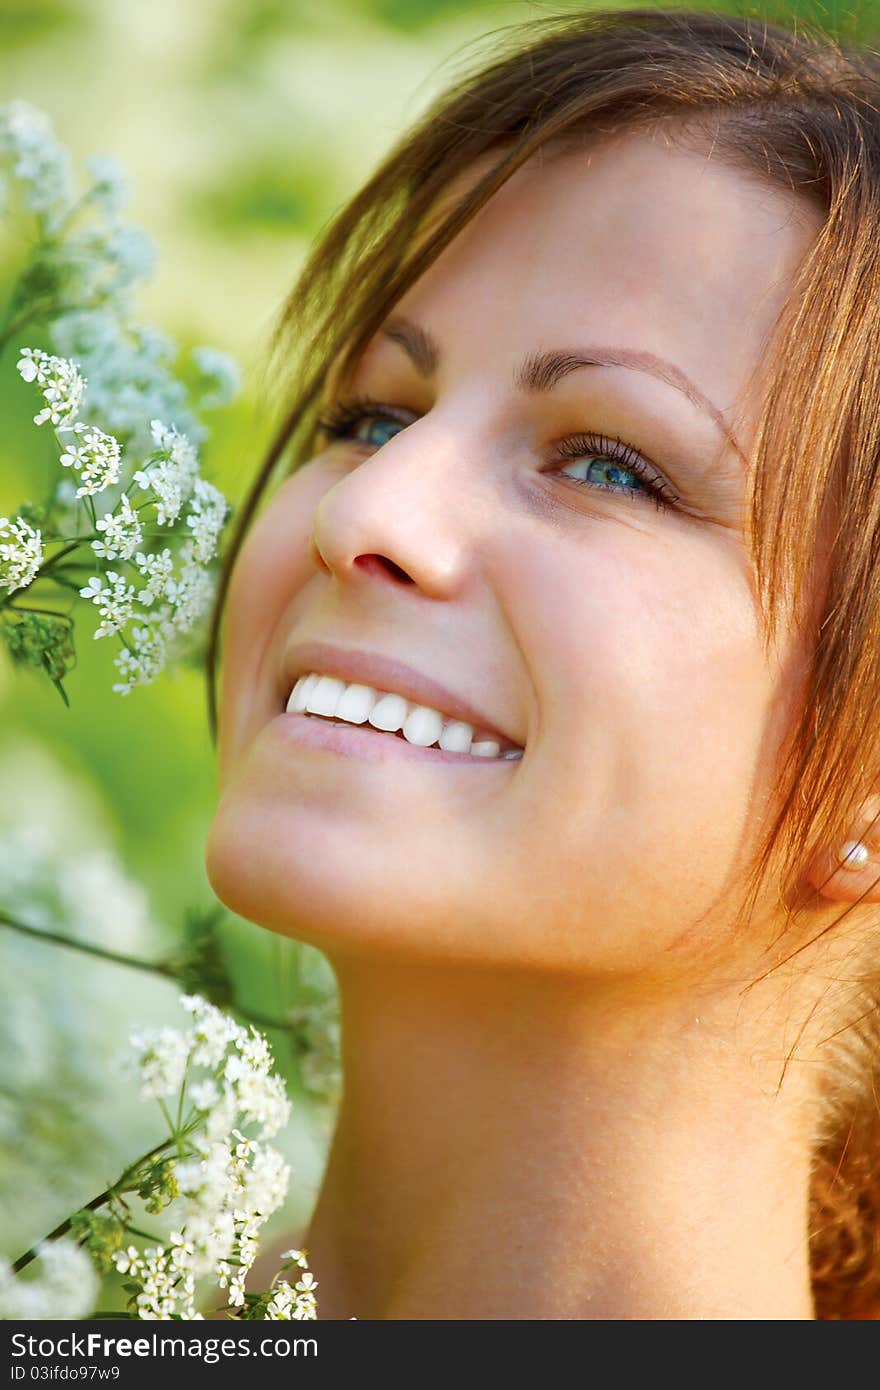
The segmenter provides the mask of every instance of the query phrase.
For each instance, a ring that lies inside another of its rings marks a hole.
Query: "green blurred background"
[[[203,452],[203,472],[237,504],[271,435],[264,356],[274,318],[318,229],[367,175],[399,132],[452,76],[463,44],[502,25],[578,6],[455,0],[0,0],[0,102],[18,96],[45,110],[78,162],[96,153],[115,155],[130,177],[132,196],[124,219],[148,231],[159,252],[156,275],[137,295],[137,317],[177,339],[182,350],[206,343],[229,351],[245,371],[245,390],[235,406],[205,417],[211,433]],[[116,920],[101,901],[103,940],[145,955],[168,949],[189,907],[209,907],[213,900],[203,868],[203,847],[214,804],[214,769],[202,680],[195,670],[180,670],[125,698],[112,694],[112,653],[91,640],[94,622],[80,623],[78,666],[67,682],[72,707],[66,710],[48,680],[14,670],[0,650],[0,826],[32,825],[69,857],[111,852],[137,887],[122,895]],[[0,1251],[13,1256],[96,1192],[159,1133],[158,1116],[138,1104],[109,1061],[132,1023],[178,1021],[174,986],[116,966],[91,963],[62,949],[15,940],[0,928],[5,1027],[0,1096]],[[34,394],[20,382],[10,349],[0,363],[0,516],[45,493],[56,455],[32,425]],[[230,917],[221,932],[239,996],[260,1012],[281,1014],[296,996],[292,948],[252,925]],[[295,1098],[295,1119],[283,1144],[294,1166],[290,1200],[273,1225],[297,1228],[306,1220],[320,1179],[333,1113],[315,1106],[299,1085],[290,1047],[280,1037],[277,1052]],[[807,1],[781,10],[823,23],[844,38],[880,34],[880,0],[853,5]],[[764,7],[733,4],[708,7],[764,15]],[[93,906],[84,887],[83,920]]]

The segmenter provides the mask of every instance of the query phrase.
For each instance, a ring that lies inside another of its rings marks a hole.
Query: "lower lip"
[[[372,726],[338,724],[298,713],[281,713],[268,725],[281,737],[296,744],[376,763],[413,762],[439,762],[461,766],[480,767],[491,766],[509,768],[518,764],[519,759],[479,757],[470,754],[453,752],[434,747],[421,747],[395,735],[375,730]]]

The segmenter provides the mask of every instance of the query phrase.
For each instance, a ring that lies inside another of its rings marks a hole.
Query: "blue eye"
[[[601,457],[586,457],[573,461],[567,467],[568,471],[585,464],[587,473],[595,470],[606,475],[605,481],[599,480],[599,485],[604,486],[626,485],[624,480],[627,476],[638,479],[638,475],[632,469],[622,468],[608,459]],[[572,479],[579,482],[589,482],[588,477]],[[571,476],[571,472],[567,471],[565,476]],[[639,479],[640,485],[644,486],[643,480]]]
[[[659,511],[673,505],[679,500],[661,475],[630,446],[618,438],[613,439],[591,434],[579,434],[566,439],[557,446],[556,461],[571,469],[574,465],[586,465],[587,474],[604,474],[603,482],[589,476],[578,478],[558,470],[575,484],[616,495],[653,501]],[[334,404],[327,416],[318,420],[318,428],[332,438],[345,438],[380,447],[398,430],[405,428],[412,421],[402,413],[367,396],[360,396]],[[636,479],[636,486],[627,485],[624,478]],[[365,427],[370,438],[360,432]],[[393,434],[387,433],[390,424]]]
[[[610,439],[599,436],[581,434],[565,440],[558,447],[558,461],[567,461],[566,468],[585,465],[587,474],[595,472],[605,475],[605,481],[596,481],[589,477],[570,479],[579,485],[653,501],[659,510],[674,504],[677,499],[661,476],[630,446],[619,439]],[[637,486],[627,485],[623,480],[628,475],[636,480]]]
[[[390,417],[374,416],[370,417],[365,415],[360,424],[356,425],[352,432],[351,437],[379,446],[387,442],[396,430],[403,428],[400,422],[392,421]],[[377,432],[379,437],[366,437],[361,431],[365,425],[367,436]],[[390,436],[388,432],[389,424],[393,428]]]
[[[408,418],[399,417],[395,411],[366,396],[360,396],[349,400],[336,403],[326,415],[317,422],[319,429],[332,438],[346,438],[380,447],[388,441],[387,425],[391,425],[401,429],[411,422]],[[364,426],[368,434],[374,437],[366,437],[361,432]]]

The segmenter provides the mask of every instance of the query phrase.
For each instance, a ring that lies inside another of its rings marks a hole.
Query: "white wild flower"
[[[133,319],[130,286],[153,273],[155,255],[151,239],[139,228],[121,225],[120,213],[129,196],[125,174],[115,159],[99,155],[85,161],[91,185],[73,201],[70,157],[55,136],[49,116],[25,101],[0,102],[0,203],[7,181],[21,180],[25,206],[40,214],[30,253],[33,283],[52,303],[44,316],[53,350],[22,346],[16,363],[20,377],[42,392],[43,406],[33,418],[37,425],[49,422],[58,435],[61,467],[71,473],[51,491],[42,535],[20,519],[0,521],[0,587],[13,591],[30,583],[44,563],[42,537],[90,545],[98,561],[114,563],[116,571],[97,576],[79,591],[101,611],[95,637],[119,635],[116,694],[152,683],[168,663],[199,649],[195,629],[206,619],[215,594],[215,579],[206,569],[215,556],[229,507],[221,492],[199,475],[198,448],[207,432],[190,405],[190,389],[174,375],[179,348],[167,334]],[[225,405],[241,388],[241,373],[229,355],[204,345],[191,352],[198,376],[193,392],[199,406]],[[176,527],[172,546],[150,554],[145,511],[156,527]],[[41,640],[54,665],[43,663],[52,676],[63,655],[55,629]],[[106,504],[100,521],[90,499],[121,484],[121,497]],[[124,576],[125,564],[138,574],[134,588]],[[148,495],[141,507],[132,500],[135,488]],[[20,281],[23,296],[30,292],[27,274]],[[120,477],[129,458],[132,476]],[[68,583],[59,567],[58,584]]]
[[[151,421],[151,430],[156,452],[143,468],[134,472],[133,479],[143,491],[152,491],[156,500],[158,525],[172,525],[177,519],[183,506],[192,494],[198,475],[198,458],[192,442],[173,426],[166,426],[159,418]]]
[[[0,517],[0,587],[5,588],[11,593],[27,586],[34,580],[43,561],[42,533],[20,517],[12,518]]]
[[[175,1224],[165,1244],[139,1254],[134,1246],[115,1254],[116,1268],[140,1286],[134,1301],[140,1318],[197,1317],[195,1297],[197,1279],[211,1278],[228,1291],[228,1301],[235,1307],[245,1303],[245,1280],[257,1256],[262,1225],[285,1200],[291,1170],[280,1153],[257,1137],[249,1137],[240,1127],[268,1114],[270,1124],[281,1124],[290,1111],[266,1041],[254,1028],[244,1028],[199,995],[183,995],[180,1000],[192,1020],[188,1028],[135,1029],[131,1037],[132,1059],[144,1099],[180,1100],[183,1114],[196,1115],[196,1128],[188,1131],[189,1156],[172,1159],[177,1195],[172,1202]],[[299,1291],[303,1299],[312,1298],[308,1284]]]
[[[186,525],[192,530],[195,555],[202,564],[207,564],[215,554],[218,538],[223,526],[229,509],[225,497],[212,483],[198,477],[195,482]]]
[[[185,1075],[190,1053],[189,1041],[176,1028],[166,1026],[159,1028],[151,1028],[132,1031],[130,1041],[134,1066],[141,1079],[140,1095],[143,1100],[177,1098]]]
[[[129,196],[128,180],[122,166],[110,156],[95,155],[86,159],[85,166],[93,181],[88,196],[91,202],[110,219],[115,219],[123,207],[127,204]]]
[[[95,639],[116,634],[131,619],[134,600],[134,590],[117,572],[107,571],[106,577],[110,582],[110,586],[105,586],[99,577],[93,576],[79,591],[81,597],[91,600],[98,608],[102,621],[94,635]]]
[[[40,425],[49,420],[55,426],[67,426],[74,421],[79,411],[87,381],[80,374],[73,362],[68,359],[51,355],[39,349],[23,348],[16,367],[25,382],[36,383],[41,389],[46,406],[33,417],[35,424]]]
[[[209,408],[226,405],[236,397],[241,389],[242,381],[241,372],[237,362],[226,353],[209,346],[201,346],[193,349],[191,355],[208,389],[201,397],[200,403],[203,408]]]
[[[0,1319],[24,1321],[35,1320],[76,1320],[87,1318],[93,1311],[99,1287],[98,1277],[87,1254],[69,1237],[52,1241],[45,1241],[38,1245],[37,1277],[14,1275],[10,1265],[0,1259]]]
[[[75,493],[77,497],[92,496],[117,483],[119,479],[121,452],[118,439],[93,426],[78,422],[68,428],[81,443],[68,445],[60,457],[61,466],[74,468],[80,474],[80,485]]]
[[[31,211],[46,218],[47,230],[54,230],[71,203],[73,195],[73,176],[71,155],[57,139],[50,119],[43,111],[22,100],[13,100],[0,107],[0,155],[11,159],[13,175],[23,183],[25,204]]]
[[[179,552],[180,570],[178,575],[169,579],[166,583],[164,593],[174,607],[168,618],[173,629],[180,634],[188,632],[202,620],[210,608],[214,593],[214,581],[211,575],[195,557],[193,543],[189,541],[182,545]]]
[[[143,540],[143,530],[137,514],[131,506],[127,494],[122,492],[117,512],[107,513],[95,523],[97,530],[103,533],[103,539],[92,540],[91,547],[99,557],[111,560],[130,559]]]
[[[145,623],[132,629],[129,634],[129,645],[122,648],[113,661],[123,679],[113,685],[113,692],[128,695],[135,686],[151,684],[165,666],[167,651],[165,640],[157,629]]]
[[[173,560],[170,551],[167,547],[158,553],[136,553],[135,562],[141,575],[147,581],[145,586],[137,592],[138,601],[145,605],[150,605],[158,598],[164,596],[166,584],[173,574]]]

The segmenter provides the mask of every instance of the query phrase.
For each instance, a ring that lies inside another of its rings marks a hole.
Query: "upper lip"
[[[361,650],[337,646],[324,642],[310,641],[293,645],[285,652],[282,673],[282,700],[286,703],[295,682],[302,675],[312,672],[333,676],[348,683],[361,683],[383,691],[396,693],[415,703],[433,708],[446,715],[493,735],[503,750],[522,747],[491,723],[484,713],[437,681],[396,659]]]

